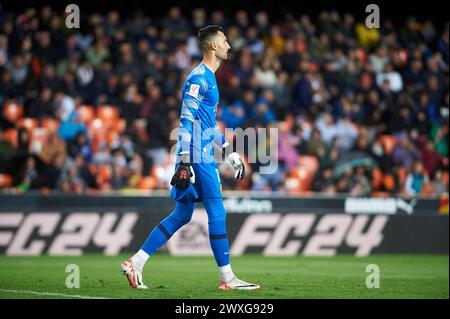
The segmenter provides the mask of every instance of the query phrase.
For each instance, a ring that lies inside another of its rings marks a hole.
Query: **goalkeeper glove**
[[[195,183],[195,174],[193,169],[190,163],[189,164],[189,160],[185,162],[181,160],[174,175],[171,180],[171,185],[181,189],[184,190],[188,188],[191,183]]]
[[[239,155],[239,154],[235,152],[228,154],[228,159],[230,162],[235,172],[235,178],[241,180],[245,177],[245,166],[243,161]]]

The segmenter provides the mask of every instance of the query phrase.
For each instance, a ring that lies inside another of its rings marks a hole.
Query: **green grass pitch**
[[[360,257],[341,255],[334,257],[267,257],[259,255],[246,255],[232,258],[233,271],[243,280],[259,283],[262,289],[256,291],[226,291],[218,290],[218,274],[213,257],[176,257],[158,253],[149,260],[143,272],[144,282],[151,288],[147,290],[132,290],[126,278],[119,271],[120,263],[130,255],[109,257],[98,254],[88,254],[78,257],[55,257],[51,256],[25,257],[0,256],[0,298],[72,298],[68,295],[88,297],[121,298],[198,298],[202,299],[251,298],[419,298],[449,298],[449,256],[418,255],[391,255]],[[65,271],[68,264],[78,264],[80,271],[80,289],[68,289],[65,285],[66,277],[70,274]],[[380,270],[380,288],[368,289],[365,284],[367,274],[366,269],[367,264],[377,264]]]

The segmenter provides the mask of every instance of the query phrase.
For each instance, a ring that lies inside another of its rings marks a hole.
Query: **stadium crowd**
[[[208,14],[204,9],[194,9],[190,16],[183,15],[178,7],[173,7],[162,19],[151,19],[142,14],[125,19],[115,10],[105,15],[93,14],[82,16],[80,29],[66,29],[64,16],[47,6],[40,9],[30,8],[19,14],[0,11],[0,179],[0,189],[19,193],[34,189],[43,191],[56,190],[74,193],[136,189],[167,189],[174,169],[169,152],[176,141],[170,134],[178,125],[182,84],[186,75],[202,60],[196,32],[206,24],[218,24],[224,27],[232,49],[228,59],[215,73],[221,94],[218,115],[222,128],[278,127],[279,167],[273,175],[258,174],[259,163],[248,163],[249,175],[242,182],[234,180],[231,166],[220,165],[224,190],[279,191],[295,194],[308,192],[349,193],[355,196],[403,194],[438,196],[448,192],[449,24],[437,25],[431,20],[422,21],[410,16],[400,23],[384,20],[380,29],[368,29],[351,14],[323,11],[314,17],[288,14],[283,21],[270,21],[267,12],[258,12],[253,16],[242,10],[227,18],[219,9]]]

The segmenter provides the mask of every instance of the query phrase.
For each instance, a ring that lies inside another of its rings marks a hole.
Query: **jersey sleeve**
[[[197,114],[198,110],[207,90],[207,83],[205,79],[201,77],[192,77],[186,84],[184,95],[182,98],[182,103],[180,119],[180,124],[178,136],[178,141],[180,146],[180,150],[179,154],[186,154],[190,153],[190,146],[192,138],[194,121],[198,119]]]

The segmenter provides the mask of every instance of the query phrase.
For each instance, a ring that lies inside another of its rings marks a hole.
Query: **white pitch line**
[[[0,289],[0,292],[6,292],[24,294],[44,295],[49,296],[53,296],[66,297],[84,299],[109,299],[111,298],[101,297],[86,296],[80,295],[76,295],[66,294],[56,293],[44,292],[34,291],[22,290],[18,290]]]

